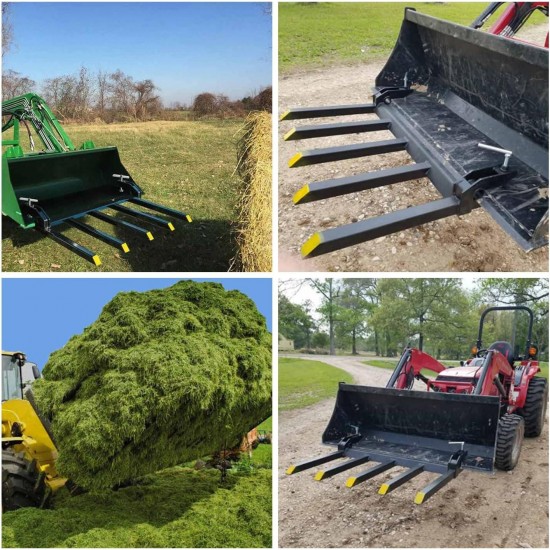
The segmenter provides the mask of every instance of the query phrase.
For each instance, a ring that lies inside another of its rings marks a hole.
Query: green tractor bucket
[[[493,472],[499,413],[499,397],[454,394],[392,389],[345,384],[341,383],[332,417],[322,437],[323,443],[336,449],[334,453],[292,466],[286,472],[294,473],[340,459],[346,459],[327,469],[318,472],[314,479],[321,480],[370,462],[377,464],[353,474],[347,479],[346,486],[351,488],[395,467],[401,466],[406,469],[380,486],[379,493],[385,495],[423,472],[431,472],[439,475],[418,492],[414,501],[419,504],[424,502],[458,475],[463,468],[488,472]]]
[[[125,241],[86,223],[84,218],[88,216],[125,230],[141,239],[153,240],[152,225],[172,232],[175,228],[171,222],[149,211],[190,222],[191,218],[188,214],[141,199],[143,192],[122,164],[116,147],[95,148],[90,141],[77,150],[51,111],[41,98],[32,93],[2,103],[2,115],[7,119],[3,126],[3,132],[13,129],[13,139],[2,140],[4,151],[2,161],[2,213],[12,219],[24,229],[33,229],[42,233],[94,264],[100,265],[100,259],[95,252],[71,240],[56,229],[62,225],[74,228],[125,252],[129,252],[129,247]],[[25,125],[31,137],[29,126],[33,127],[45,149],[39,153],[33,151],[25,153],[20,144],[19,133],[21,124]],[[128,208],[133,205],[142,207],[146,211]],[[131,222],[113,214],[124,214]]]

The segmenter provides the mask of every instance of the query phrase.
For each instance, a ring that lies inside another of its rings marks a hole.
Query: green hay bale
[[[225,291],[220,284],[183,281],[167,289],[140,293],[134,292],[120,293],[105,307],[97,320],[50,357],[34,390],[38,406],[49,420],[59,449],[58,472],[86,488],[111,487],[152,472],[236,445],[244,433],[271,415],[271,334],[266,330],[265,320],[250,299],[237,291]]]

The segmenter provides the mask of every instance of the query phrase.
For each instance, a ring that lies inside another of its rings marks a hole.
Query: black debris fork
[[[466,214],[481,205],[526,251],[548,244],[548,108],[548,51],[443,21],[406,9],[404,22],[394,51],[376,80],[372,103],[291,109],[281,116],[281,120],[289,120],[369,114],[376,114],[379,119],[295,127],[287,132],[283,139],[289,141],[388,130],[394,135],[391,139],[302,151],[295,154],[288,163],[291,168],[406,150],[415,163],[388,169],[309,183],[295,193],[293,203],[301,204],[428,177],[443,198],[313,234],[302,246],[303,257],[313,257],[450,216]],[[456,58],[461,60],[460,70],[455,70]],[[518,82],[528,82],[530,86],[517,86]]]

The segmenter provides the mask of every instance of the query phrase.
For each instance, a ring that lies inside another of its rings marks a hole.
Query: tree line
[[[175,102],[168,106],[164,105],[158,93],[159,89],[152,79],[137,80],[120,70],[111,73],[100,71],[93,73],[83,66],[77,74],[69,74],[46,79],[40,86],[30,78],[10,69],[4,71],[2,78],[2,95],[5,100],[27,93],[39,91],[41,95],[60,119],[70,121],[87,122],[99,120],[107,123],[114,122],[139,121],[174,118],[173,111],[187,111],[191,118],[213,117],[217,118],[242,117],[252,110],[266,110],[271,112],[272,104],[271,87],[266,87],[256,94],[232,102],[226,95],[206,92],[197,95],[190,107],[180,102]]]
[[[464,289],[459,279],[376,279],[372,278],[326,279],[311,278],[299,280],[291,279],[281,282],[279,293],[279,333],[294,343],[295,348],[312,353],[373,353],[377,356],[392,357],[399,355],[405,346],[412,345],[440,359],[463,359],[476,340],[480,315],[485,308],[496,305],[527,305],[536,314],[532,340],[538,345],[540,358],[548,359],[548,282],[543,279],[486,279],[477,281],[474,289]],[[521,354],[524,349],[528,317],[520,312],[495,312],[487,317],[484,330],[484,342],[488,345],[494,341],[503,340],[514,342]],[[308,287],[318,296],[317,305],[299,300],[300,295]]]

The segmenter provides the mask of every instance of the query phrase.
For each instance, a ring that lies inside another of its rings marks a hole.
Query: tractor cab
[[[26,360],[25,354],[21,352],[2,352],[2,402],[12,399],[23,399],[25,391],[37,379],[41,376],[40,372],[36,364]]]

